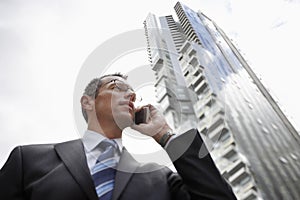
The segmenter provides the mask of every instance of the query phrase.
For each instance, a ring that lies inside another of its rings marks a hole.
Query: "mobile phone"
[[[147,123],[150,115],[150,112],[149,107],[143,107],[142,109],[135,113],[135,117],[134,120],[135,124],[146,123]]]

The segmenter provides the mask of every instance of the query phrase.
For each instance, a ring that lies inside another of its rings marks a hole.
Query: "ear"
[[[85,95],[84,94],[81,98],[81,100],[80,100],[82,108],[87,111],[92,111],[94,106],[94,99],[92,97]]]

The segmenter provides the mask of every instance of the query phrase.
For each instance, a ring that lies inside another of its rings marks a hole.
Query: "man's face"
[[[134,109],[135,94],[132,89],[128,84],[126,80],[121,77],[115,76],[110,76],[102,78],[102,83],[99,89],[98,95],[95,100],[95,104],[97,119],[101,126],[105,125],[105,124],[113,121],[121,130],[129,126],[133,123],[134,116],[134,112],[135,108]]]

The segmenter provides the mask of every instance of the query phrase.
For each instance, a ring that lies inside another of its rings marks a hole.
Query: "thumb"
[[[138,124],[138,125],[134,123],[131,125],[131,128],[137,131],[142,132],[142,131],[144,128],[145,124]]]
[[[140,133],[151,137],[156,134],[156,132],[150,124],[142,123],[140,124],[134,124],[130,127],[133,129],[140,132]]]

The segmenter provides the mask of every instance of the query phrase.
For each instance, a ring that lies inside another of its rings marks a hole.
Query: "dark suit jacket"
[[[196,130],[191,130],[170,141],[167,151],[176,168],[178,173],[173,172],[167,168],[154,164],[140,164],[134,160],[130,154],[124,149],[121,156],[116,177],[113,195],[113,200],[161,200],[176,199],[180,200],[193,199],[197,200],[206,199],[236,199],[229,185],[224,181],[211,158],[209,154],[200,159],[198,155],[201,146],[201,151],[203,154],[203,142],[200,136]],[[0,200],[23,200],[27,199],[36,200],[98,200],[87,164],[82,142],[80,139],[63,143],[46,145],[33,145],[16,147],[12,152],[7,161],[0,172]],[[186,150],[184,154],[181,153],[182,149]]]

